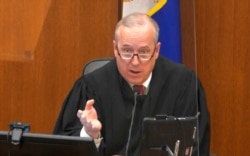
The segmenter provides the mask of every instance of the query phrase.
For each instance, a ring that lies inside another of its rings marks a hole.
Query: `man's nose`
[[[138,54],[134,54],[132,58],[131,59],[131,63],[134,65],[138,65],[140,62],[139,55]]]

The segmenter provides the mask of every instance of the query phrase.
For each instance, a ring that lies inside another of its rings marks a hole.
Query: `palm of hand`
[[[97,113],[94,107],[93,108],[94,100],[90,100],[88,101],[87,102],[85,108],[83,111],[81,110],[78,111],[77,115],[79,118],[82,124],[83,125],[86,132],[88,134],[93,138],[97,138],[99,136],[101,128],[102,128],[101,122],[98,120]]]

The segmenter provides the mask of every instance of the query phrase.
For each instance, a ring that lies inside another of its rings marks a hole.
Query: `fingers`
[[[89,110],[93,108],[94,100],[95,99],[92,99],[88,100],[85,106],[85,110]]]
[[[82,110],[78,110],[77,115],[78,119],[79,118],[83,115],[83,111]]]
[[[84,110],[78,110],[77,115],[77,116],[80,120],[83,125],[85,125],[89,123],[87,122],[92,122],[92,120],[97,120],[97,114],[95,108],[93,107],[94,101],[92,98],[90,101],[89,99],[86,103],[85,108]]]
[[[82,110],[79,109],[77,113],[78,118],[81,118],[79,117],[83,116],[85,110],[91,110],[93,108],[94,100],[95,99],[90,99],[92,100],[88,100],[86,103],[85,108],[86,109]]]

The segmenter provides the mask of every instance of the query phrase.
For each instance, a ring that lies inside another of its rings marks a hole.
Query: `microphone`
[[[125,156],[128,156],[128,151],[130,143],[131,136],[132,130],[134,119],[135,112],[137,103],[137,97],[139,93],[139,88],[136,86],[133,87],[134,97],[134,105],[132,111],[131,121],[129,129],[129,133],[126,147],[126,151]]]

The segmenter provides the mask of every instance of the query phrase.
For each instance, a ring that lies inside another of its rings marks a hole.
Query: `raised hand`
[[[95,139],[99,137],[101,128],[102,128],[101,122],[98,119],[98,117],[95,108],[93,107],[94,103],[94,101],[93,99],[86,101],[85,109],[83,110],[78,110],[77,115],[80,120],[80,121],[84,127],[85,130],[88,135]]]

